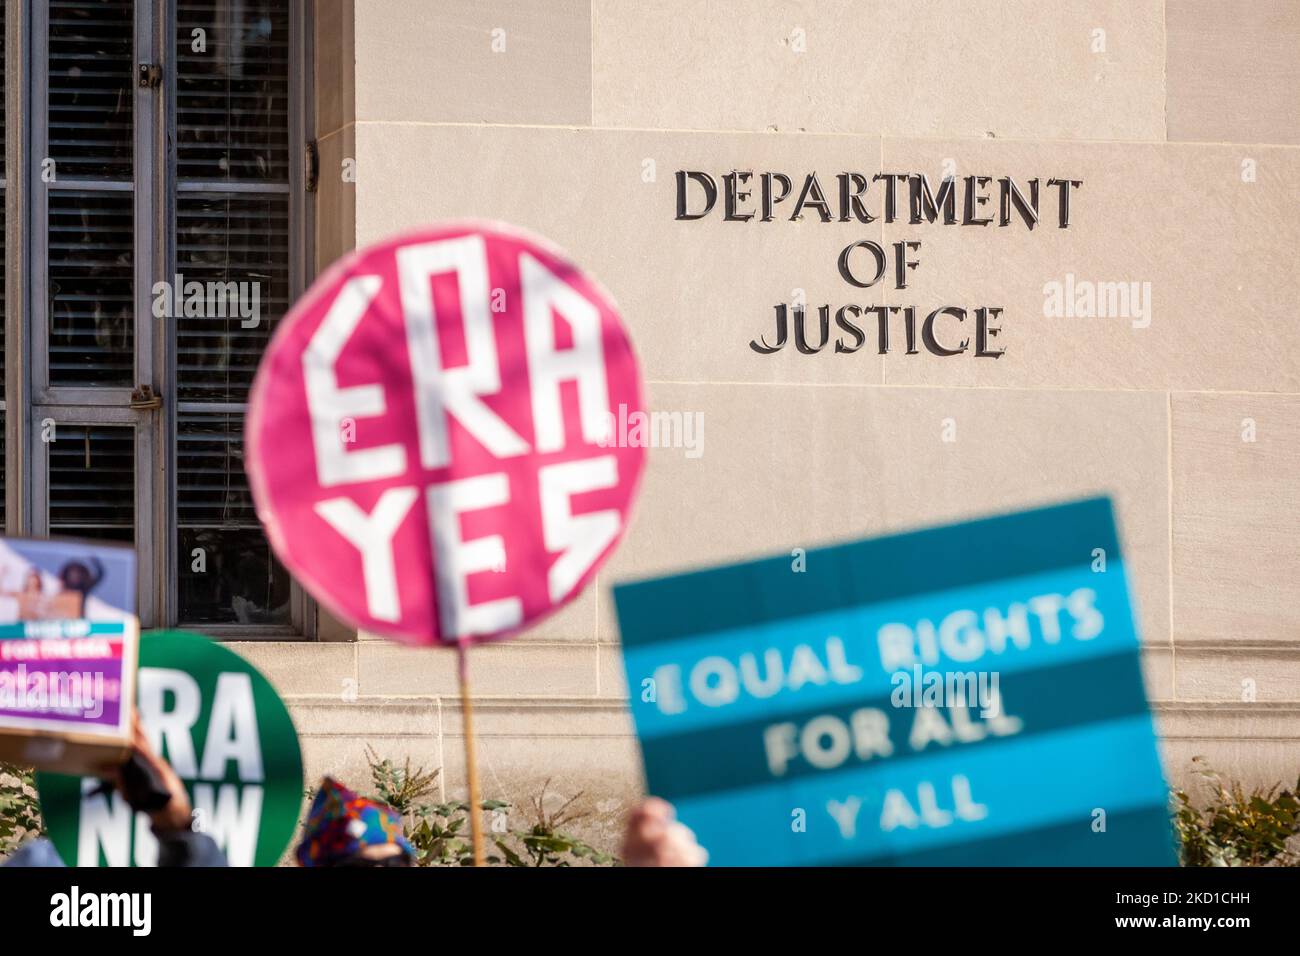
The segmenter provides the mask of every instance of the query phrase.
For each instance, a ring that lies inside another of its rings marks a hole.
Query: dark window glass
[[[287,182],[288,170],[289,4],[283,0],[182,0],[177,7],[178,47],[178,74],[176,98],[178,178],[205,181]]]
[[[130,386],[134,384],[133,195],[130,189],[133,168],[134,10],[130,0],[50,0],[48,30],[48,156],[42,161],[41,178],[48,187],[48,251],[49,380],[55,386]],[[63,189],[71,179],[103,182],[103,187]]]
[[[243,465],[243,409],[256,369],[276,321],[286,312],[291,294],[289,224],[289,4],[280,0],[180,0],[177,5],[176,150],[176,270],[186,287],[182,306],[173,310],[178,401],[185,403],[178,416],[176,458],[179,616],[182,622],[201,624],[290,624],[290,578],[272,555],[249,499]]]
[[[106,385],[129,386],[133,384],[133,240],[134,234],[132,193],[117,191],[76,191],[52,190],[49,194],[48,272],[50,381],[57,385]]]
[[[49,98],[48,122],[49,156],[54,162],[53,174],[58,179],[93,178],[128,180],[132,177],[134,68],[134,16],[132,0],[49,0],[48,68]]]
[[[48,443],[49,535],[134,542],[135,512],[135,435],[133,426],[56,424],[53,428]]]
[[[183,298],[184,309],[175,309],[179,400],[244,403],[258,364],[275,323],[287,308],[289,295],[288,195],[282,194],[184,193],[177,197],[177,267],[188,290]]]
[[[242,447],[243,414],[202,413],[180,415],[177,428],[177,481],[179,541],[180,601],[186,623],[286,624],[290,622],[290,583],[288,574],[274,559],[255,512],[245,476]]]

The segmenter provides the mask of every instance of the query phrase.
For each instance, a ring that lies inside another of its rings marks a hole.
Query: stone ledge
[[[301,737],[331,738],[344,737],[385,737],[435,738],[441,735],[460,736],[462,724],[459,698],[431,697],[383,701],[361,698],[354,702],[330,701],[318,698],[286,698]],[[634,739],[631,718],[625,702],[580,698],[474,698],[475,735],[482,739],[500,738],[563,739],[586,740],[597,738]]]
[[[1300,764],[1300,702],[1279,702],[1233,703],[1176,701],[1156,703],[1153,707],[1161,738],[1168,741],[1289,741],[1296,747],[1298,764]]]
[[[486,644],[471,651],[471,687],[492,696],[508,695],[524,687],[534,691],[523,696],[566,698],[595,692],[597,685],[597,651],[594,642],[516,642],[509,644]],[[358,690],[362,695],[385,697],[439,697],[455,695],[459,692],[455,654],[408,647],[385,641],[357,643],[357,662]],[[538,694],[542,688],[550,693]]]
[[[350,702],[300,696],[286,698],[286,703],[301,725],[301,736],[421,736],[460,733],[461,715],[458,697],[438,697],[380,700],[363,698]],[[473,699],[478,736],[541,737],[635,737],[627,701],[609,698],[520,698],[496,697]],[[1271,702],[1157,701],[1151,706],[1165,739],[1244,740],[1295,740],[1300,746],[1300,701]]]
[[[1300,659],[1300,642],[1290,638],[1271,638],[1248,639],[1199,638],[1192,637],[1175,637],[1172,646],[1175,651],[1217,651],[1235,655],[1244,651],[1273,653],[1290,655]]]
[[[1300,705],[1300,645],[1267,644],[1255,642],[1244,648],[1207,643],[1177,647],[1173,660],[1174,698],[1182,702],[1201,702],[1250,707],[1256,704]],[[1249,691],[1254,701],[1244,700],[1242,695]]]

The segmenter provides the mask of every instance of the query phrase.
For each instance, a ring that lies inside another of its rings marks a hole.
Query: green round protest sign
[[[297,735],[289,713],[269,681],[241,656],[201,635],[180,631],[146,632],[140,639],[137,706],[151,744],[172,766],[185,785],[194,808],[195,828],[213,837],[233,866],[274,866],[295,832],[303,795],[302,764]],[[36,781],[48,835],[69,866],[154,866],[158,848],[145,816],[133,814],[118,793],[95,793],[99,780],[40,772]]]

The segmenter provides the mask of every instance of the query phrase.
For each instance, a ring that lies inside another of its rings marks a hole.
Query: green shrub
[[[412,769],[409,758],[400,766],[368,749],[367,759],[371,772],[374,797],[402,813],[405,833],[416,852],[417,866],[472,866],[473,858],[469,805],[463,801],[435,802],[431,799],[438,789],[439,770],[427,772],[421,767]],[[481,801],[485,834],[492,843],[485,854],[488,864],[524,867],[569,866],[578,860],[597,865],[616,865],[618,860],[561,830],[586,815],[574,809],[582,794],[576,794],[551,813],[545,811],[546,783],[531,805],[531,821],[525,829],[500,828],[500,821],[509,819],[510,804],[499,800]]]
[[[1300,779],[1293,790],[1281,789],[1280,783],[1267,790],[1257,789],[1247,794],[1239,783],[1225,784],[1221,776],[1207,765],[1201,757],[1193,759],[1194,772],[1205,780],[1211,794],[1210,800],[1199,810],[1185,791],[1175,789],[1175,826],[1181,842],[1181,857],[1183,866],[1300,866],[1300,856],[1287,843],[1300,832]]]
[[[28,839],[43,834],[43,825],[32,770],[0,764],[0,857],[6,856]]]

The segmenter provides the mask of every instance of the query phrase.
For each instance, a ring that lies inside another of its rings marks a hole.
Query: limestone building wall
[[[763,554],[1103,491],[1116,498],[1145,642],[1145,668],[1171,780],[1186,785],[1193,754],[1248,783],[1294,780],[1300,765],[1300,29],[1297,0],[940,0],[902,5],[875,0],[318,0],[315,13],[316,104],[322,175],[317,210],[317,265],[399,229],[449,217],[497,217],[547,235],[598,275],[620,303],[642,360],[653,408],[703,415],[702,455],[653,448],[638,514],[622,548],[589,591],[558,617],[513,643],[474,652],[485,791],[517,801],[541,788],[589,794],[592,831],[612,839],[621,807],[641,788],[608,586],[620,578]],[[452,655],[413,651],[327,625],[316,644],[238,644],[290,698],[310,772],[362,776],[364,747],[441,768],[449,796],[464,785]],[[698,221],[675,220],[676,170],[820,173],[924,172],[936,186],[945,175],[1079,180],[1066,230],[1047,199],[1038,229],[822,220],[724,222],[720,209]],[[771,327],[774,302],[865,302],[835,271],[838,252],[856,239],[923,242],[902,302],[1001,306],[1000,358],[835,352],[758,354],[748,343]],[[1151,296],[1145,317],[1049,316],[1044,286],[1063,282],[1136,283]]]

